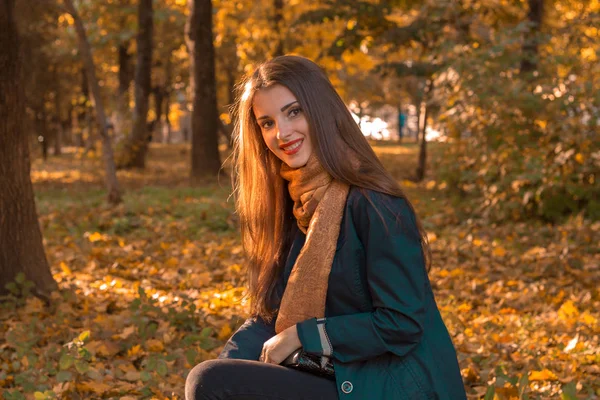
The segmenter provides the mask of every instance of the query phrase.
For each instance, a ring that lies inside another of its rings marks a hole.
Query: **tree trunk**
[[[283,0],[274,0],[273,4],[274,8],[273,29],[276,36],[276,47],[273,55],[274,57],[284,55],[283,32],[282,34],[283,26]]]
[[[62,154],[62,144],[63,128],[62,121],[61,104],[60,87],[57,86],[54,99],[55,99],[55,123],[53,127],[54,133],[54,139],[53,143],[54,147],[54,155],[58,156]]]
[[[529,25],[530,25],[523,42],[522,50],[521,73],[526,73],[535,71],[537,67],[539,37],[544,11],[544,0],[528,0],[529,9],[527,18]]]
[[[83,24],[71,0],[64,0],[65,6],[73,18],[78,38],[79,49],[86,72],[91,91],[91,99],[95,109],[98,128],[102,139],[103,155],[106,171],[105,177],[108,194],[108,202],[111,204],[117,204],[122,201],[121,192],[119,187],[111,142],[108,129],[105,111],[98,81],[96,76],[94,63],[91,48],[88,42]]]
[[[427,140],[426,133],[428,114],[429,108],[427,104],[433,89],[433,81],[431,78],[428,82],[423,98],[420,104],[419,114],[419,128],[421,131],[421,138],[418,162],[416,173],[416,181],[419,182],[423,180],[426,172],[427,152]]]
[[[191,179],[194,184],[200,182],[207,178],[216,177],[220,169],[220,159],[218,145],[218,113],[216,97],[215,58],[212,31],[212,0],[190,0],[190,15],[188,44],[192,58],[191,74],[194,78],[193,107],[191,120],[192,132],[192,158]]]
[[[170,144],[172,139],[172,126],[170,120],[169,114],[170,110],[170,102],[169,100],[170,96],[166,96],[165,113],[165,122],[167,131],[167,135],[165,139],[166,144]]]
[[[138,8],[138,24],[137,47],[137,55],[134,78],[135,84],[135,104],[133,116],[133,126],[132,133],[127,142],[123,153],[120,157],[119,163],[119,167],[126,168],[136,167],[139,168],[145,168],[145,162],[148,145],[149,134],[147,122],[147,118],[149,106],[149,97],[151,90],[151,75],[152,59],[153,15],[152,0],[140,0]]]
[[[130,115],[129,110],[129,86],[132,80],[131,73],[131,55],[128,54],[127,47],[127,43],[120,43],[118,49],[118,61],[119,65],[118,78],[119,84],[117,98],[117,108],[115,126],[115,137],[123,137],[128,136],[131,132],[128,124]]]
[[[15,0],[0,0],[0,45],[0,99],[0,165],[0,254],[0,296],[7,293],[6,284],[15,281],[16,274],[23,273],[27,279],[34,283],[34,293],[48,301],[50,292],[56,289],[57,285],[52,276],[44,250],[41,230],[39,225],[30,174],[30,165],[28,137],[23,130],[22,124],[25,119],[25,107],[19,48],[20,44],[13,14]]]
[[[427,150],[427,142],[426,133],[428,113],[428,108],[424,100],[421,104],[421,109],[419,112],[420,124],[422,125],[420,137],[420,147],[419,151],[418,164],[416,172],[416,181],[419,182],[423,180],[425,175],[426,170]]]

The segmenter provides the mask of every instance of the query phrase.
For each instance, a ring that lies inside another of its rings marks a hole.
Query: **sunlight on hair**
[[[244,85],[244,91],[241,97],[241,101],[245,101],[249,98],[251,91],[252,87],[252,83],[253,82],[249,81]]]

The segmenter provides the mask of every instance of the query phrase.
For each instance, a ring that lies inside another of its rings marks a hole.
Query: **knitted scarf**
[[[285,180],[289,181],[288,188],[291,197],[294,202],[293,211],[299,227],[306,235],[306,241],[292,269],[281,303],[276,323],[276,332],[280,333],[287,328],[307,319],[324,317],[329,274],[335,253],[344,209],[349,189],[347,184],[333,179],[324,169],[313,152],[305,166],[294,169],[282,163],[280,174]]]

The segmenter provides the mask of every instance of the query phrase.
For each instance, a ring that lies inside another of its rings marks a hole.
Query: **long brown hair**
[[[319,161],[334,179],[359,187],[372,205],[365,188],[405,199],[414,213],[413,208],[395,179],[386,171],[342,100],[325,74],[318,65],[303,57],[286,55],[274,58],[258,66],[255,71],[238,85],[238,95],[234,110],[236,114],[232,175],[236,207],[240,220],[243,247],[248,257],[248,281],[252,315],[270,320],[276,311],[274,301],[277,278],[283,267],[291,243],[296,221],[292,213],[292,203],[286,183],[279,174],[281,161],[267,148],[252,110],[253,97],[257,91],[279,83],[293,93],[299,103],[308,122],[313,149]],[[339,149],[348,147],[356,152],[361,166],[358,174],[349,160]],[[426,261],[430,259],[427,238],[418,219],[417,224]]]

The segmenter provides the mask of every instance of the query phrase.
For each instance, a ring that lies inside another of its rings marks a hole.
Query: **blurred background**
[[[205,127],[204,136],[215,136],[220,143],[230,143],[233,122],[229,107],[235,100],[235,84],[260,62],[280,54],[300,54],[318,62],[327,72],[367,137],[373,140],[420,143],[420,152],[426,152],[427,141],[448,142],[439,161],[443,178],[452,189],[484,196],[488,206],[501,213],[527,213],[551,219],[582,210],[597,218],[599,211],[595,189],[599,159],[597,135],[600,129],[600,65],[598,61],[600,8],[599,1],[553,0],[368,1],[218,0],[198,3],[194,20],[194,1],[176,0],[135,1],[113,0],[99,2],[82,0],[75,2],[81,19],[85,24],[110,134],[115,148],[117,166],[144,165],[146,143],[132,151],[131,137],[146,137],[148,143],[191,143],[192,133],[194,41],[193,36],[212,38],[214,50],[199,49],[197,61],[205,77],[201,84],[216,87],[218,124]],[[98,130],[73,16],[58,3],[18,0],[17,12],[26,54],[27,123],[36,156],[48,157],[75,149],[95,150]],[[422,180],[426,172],[426,153],[411,178]],[[146,120],[145,126],[134,128],[133,120]],[[204,109],[212,108],[202,102],[211,99],[198,99]],[[212,15],[212,22],[200,14],[208,12]]]

